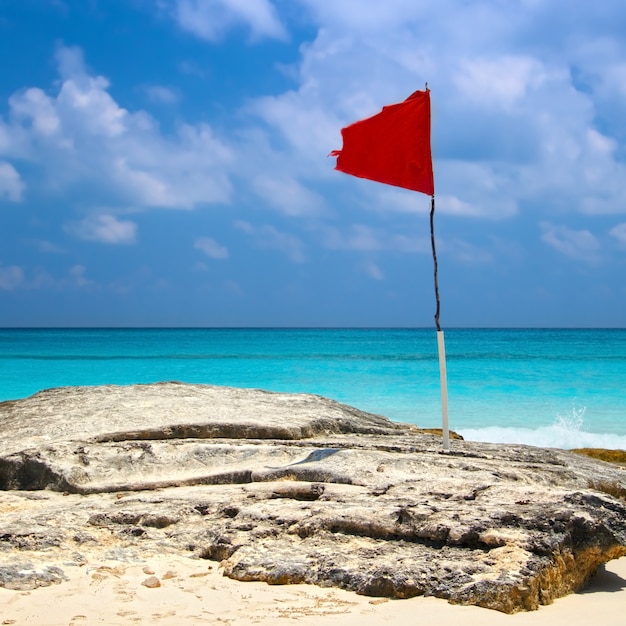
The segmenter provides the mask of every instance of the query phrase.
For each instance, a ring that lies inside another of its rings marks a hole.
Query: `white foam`
[[[564,449],[585,448],[626,449],[626,435],[611,433],[598,433],[586,431],[584,427],[585,407],[572,406],[570,412],[564,415],[558,414],[555,420],[552,424],[535,428],[509,427],[492,426],[481,428],[456,429],[466,440],[496,443],[511,443]]]
[[[626,435],[619,435],[607,433],[594,433],[579,429],[571,428],[566,424],[558,422],[551,425],[534,429],[524,428],[491,427],[475,429],[460,429],[456,430],[467,440],[497,443],[513,443],[564,449],[587,448],[626,449]]]

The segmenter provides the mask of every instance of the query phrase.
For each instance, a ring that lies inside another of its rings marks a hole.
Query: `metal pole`
[[[434,282],[436,302],[435,323],[436,321],[440,376],[440,380],[442,407],[442,424],[443,452],[450,452],[450,445],[448,419],[447,375],[445,351],[444,334],[441,329],[439,320],[440,314],[440,301],[438,283],[438,266],[435,241],[434,228],[435,198],[434,193],[431,197],[430,225],[431,239],[434,267]]]
[[[439,330],[437,333],[439,361],[442,410],[442,424],[443,452],[450,452],[450,444],[448,420],[448,408],[447,385],[446,360],[445,354],[444,335],[443,331]]]

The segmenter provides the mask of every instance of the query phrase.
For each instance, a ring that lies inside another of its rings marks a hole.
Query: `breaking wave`
[[[493,443],[514,444],[524,444],[533,446],[566,449],[581,448],[598,448],[626,450],[626,435],[619,435],[611,433],[599,433],[586,431],[584,427],[584,420],[585,408],[573,409],[571,415],[558,415],[552,424],[535,428],[509,427],[492,426],[481,428],[456,429],[467,440]]]

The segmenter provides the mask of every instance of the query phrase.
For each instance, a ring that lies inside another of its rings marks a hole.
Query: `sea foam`
[[[626,449],[626,435],[619,435],[607,433],[596,433],[585,430],[584,421],[585,408],[573,411],[570,415],[563,416],[559,415],[552,424],[535,428],[492,426],[481,428],[462,428],[457,430],[466,440],[499,443],[525,444],[534,446],[565,449],[586,448]]]

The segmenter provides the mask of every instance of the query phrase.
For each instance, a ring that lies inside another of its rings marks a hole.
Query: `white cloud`
[[[27,283],[27,286],[32,289],[51,289],[59,291],[90,288],[97,287],[96,282],[86,277],[87,271],[85,266],[81,264],[75,264],[68,269],[66,274],[59,278],[53,277],[47,270],[40,268],[36,269],[32,280]]]
[[[376,228],[362,224],[354,224],[343,231],[335,227],[326,227],[321,230],[321,242],[324,247],[334,250],[346,250],[362,252],[390,251],[404,253],[422,253],[430,251],[430,236],[422,237],[389,232],[381,228]]]
[[[175,89],[160,85],[151,85],[144,88],[149,99],[154,102],[166,104],[176,104],[180,99],[180,93]]]
[[[597,261],[600,245],[596,237],[588,230],[575,230],[571,229],[566,226],[553,224],[549,222],[542,222],[540,225],[542,232],[542,240],[562,254],[572,258],[587,261]]]
[[[590,148],[596,153],[604,156],[613,154],[618,146],[615,140],[602,134],[595,129],[591,128],[587,130],[587,140]]]
[[[604,81],[604,87],[610,91],[616,91],[622,98],[626,99],[626,62],[622,61],[618,61],[604,67],[603,77]]]
[[[53,135],[59,130],[60,122],[56,109],[54,101],[39,88],[29,88],[22,92],[11,96],[9,100],[13,116],[18,119],[24,119],[29,120],[34,131],[43,135]]]
[[[626,245],[626,223],[620,223],[610,230],[609,234],[618,240],[619,244]]]
[[[53,275],[47,269],[40,267],[33,268],[32,279],[23,282],[23,286],[33,290],[51,290],[60,291],[80,289],[91,289],[98,288],[97,283],[87,277],[87,270],[85,265],[79,263],[71,266],[59,277]]]
[[[618,146],[616,141],[590,128],[587,135],[587,146],[580,157],[581,165],[579,173],[578,185],[582,187],[579,205],[581,212],[594,215],[626,213],[626,164],[617,155]]]
[[[81,239],[92,241],[96,241],[109,244],[129,244],[134,243],[136,239],[137,227],[136,223],[128,220],[121,220],[112,215],[106,214],[87,216],[82,221],[68,224],[66,230]]]
[[[430,198],[422,194],[418,194],[412,191],[380,185],[376,187],[375,201],[375,209],[379,212],[393,212],[424,215],[430,211]]]
[[[40,89],[32,88],[11,96],[9,122],[4,124],[0,118],[0,150],[9,155],[19,156],[41,166],[41,184],[59,191],[89,185],[95,202],[142,208],[159,207],[177,209],[192,209],[201,204],[224,203],[230,200],[231,187],[228,175],[233,159],[232,149],[219,139],[207,124],[181,124],[170,137],[162,134],[156,121],[144,111],[131,112],[117,103],[109,93],[109,82],[103,76],[91,76],[84,66],[81,50],[74,48],[61,48],[56,55],[62,79],[55,94],[47,95]]]
[[[234,224],[236,228],[253,237],[256,244],[260,249],[274,250],[283,254],[293,262],[298,263],[303,263],[306,259],[303,242],[295,235],[280,230],[270,225],[263,225],[258,227],[241,220],[237,220]]]
[[[324,202],[320,195],[310,190],[293,178],[282,177],[278,178],[267,175],[257,176],[253,183],[254,189],[269,205],[274,207],[287,216],[311,216],[319,214],[323,208]]]
[[[175,14],[180,27],[202,38],[212,41],[217,41],[223,38],[228,31],[241,24],[250,28],[251,39],[269,38],[283,40],[287,38],[287,34],[272,3],[268,0],[176,0]]]
[[[10,291],[21,285],[24,279],[24,273],[21,267],[13,265],[11,266],[4,266],[0,265],[0,289]]]
[[[504,56],[500,58],[486,58],[470,60],[462,60],[453,81],[463,95],[472,100],[488,106],[492,105],[509,107],[527,95],[528,91],[539,86],[545,78],[545,71],[540,62],[530,57],[522,57]]]
[[[382,240],[382,232],[366,225],[358,224],[352,225],[348,233],[344,233],[336,228],[329,228],[325,230],[323,241],[323,245],[330,249],[344,250],[365,251],[367,252],[378,251],[384,248],[384,244]]]
[[[110,85],[109,81],[101,76],[92,77],[87,74],[82,64],[82,53],[75,48],[59,50],[58,57],[65,57],[72,56],[71,73],[67,74],[54,104],[58,114],[62,116],[66,123],[70,121],[92,136],[110,138],[119,137],[128,131],[132,120],[128,111],[118,105],[107,91]],[[50,98],[46,103],[46,109],[50,107],[52,102]],[[39,115],[39,111],[35,110],[35,115]],[[62,74],[70,71],[66,69]]]
[[[250,223],[243,220],[236,220],[234,223],[234,227],[243,232],[247,234],[252,234],[254,231],[254,227]]]
[[[473,216],[482,215],[481,211],[467,202],[462,200],[455,196],[447,195],[443,195],[437,197],[436,204],[436,210],[440,208],[445,213],[464,216]]]
[[[82,264],[78,264],[71,267],[68,272],[69,278],[61,282],[63,285],[68,284],[73,287],[80,288],[86,287],[94,285],[94,281],[86,278],[86,268]]]
[[[468,192],[476,199],[462,199],[454,195],[444,194],[436,195],[436,215],[442,214],[473,218],[487,218],[495,220],[509,218],[517,212],[517,207],[511,199],[491,197],[481,199],[474,189]],[[382,185],[377,185],[368,199],[369,204],[364,204],[364,208],[371,206],[374,211],[381,214],[393,212],[399,213],[414,214],[421,219],[429,214],[431,206],[429,197],[406,190],[392,188]],[[475,169],[469,166],[470,171]],[[445,187],[445,183],[440,186]]]
[[[300,0],[300,3],[306,6],[319,22],[325,25],[332,25],[343,30],[351,30],[365,32],[378,31],[382,29],[393,31],[397,28],[424,18],[432,8],[432,4],[421,2],[417,0],[391,0],[368,2],[361,0],[341,0],[341,2],[334,2],[326,0]]]
[[[623,103],[622,87],[609,89],[609,78],[619,81],[625,72],[618,39],[587,31],[582,5],[571,6],[572,21],[548,21],[545,14],[556,11],[544,3],[521,2],[514,20],[506,3],[408,0],[363,0],[279,2],[235,0],[167,0],[168,12],[188,31],[214,42],[226,35],[283,38],[287,18],[306,26],[308,41],[289,51],[295,60],[289,68],[290,90],[272,91],[275,81],[264,82],[261,92],[252,84],[245,105],[220,113],[220,131],[207,124],[182,124],[164,132],[156,119],[113,94],[107,79],[87,69],[78,49],[61,48],[57,57],[61,79],[52,89],[31,87],[12,96],[8,114],[0,122],[0,159],[27,158],[36,165],[43,183],[58,191],[90,188],[95,206],[80,206],[84,213],[105,205],[117,216],[123,207],[193,209],[203,205],[227,203],[237,194],[237,210],[246,211],[246,203],[273,208],[286,217],[300,217],[324,247],[366,253],[374,251],[429,252],[428,239],[410,237],[400,230],[410,220],[404,214],[427,214],[428,198],[337,174],[327,153],[341,144],[340,128],[410,94],[429,81],[433,104],[433,143],[438,214],[482,220],[506,219],[523,211],[542,209],[547,220],[555,212],[626,213],[626,169],[623,150],[623,123],[611,124],[601,101]],[[575,230],[549,224],[542,230],[544,241],[567,256],[592,260],[600,254],[592,230]],[[261,248],[279,250],[293,260],[306,258],[303,241],[276,222],[276,227],[239,224]],[[448,220],[448,251],[456,244],[459,258],[488,261],[465,233],[454,239],[460,220]],[[168,87],[155,86],[151,96],[165,100],[173,96]],[[196,60],[178,66],[184,71],[203,71]],[[592,45],[603,47],[602,57],[587,54]],[[536,30],[549,24],[555,32],[548,37]],[[333,227],[319,224],[331,214]],[[95,233],[99,224],[81,224]],[[282,24],[275,7],[285,16]]]
[[[367,275],[373,279],[378,281],[382,281],[385,277],[382,271],[376,263],[369,261],[364,264],[364,269]]]
[[[5,198],[10,201],[17,202],[21,200],[25,185],[16,169],[9,163],[0,160],[0,201]]]
[[[218,243],[213,239],[209,237],[200,237],[195,240],[194,245],[195,248],[201,250],[207,257],[214,259],[225,259],[229,257],[228,249]]]
[[[410,0],[321,2],[317,0],[299,0],[318,27],[316,39],[302,46],[300,61],[290,75],[299,82],[297,88],[254,100],[247,109],[267,123],[270,138],[277,133],[287,144],[272,151],[274,162],[279,156],[286,165],[285,176],[335,182],[336,186],[353,190],[353,204],[375,212],[422,212],[424,208],[408,196],[380,191],[333,172],[334,159],[322,160],[320,156],[341,145],[340,127],[378,112],[382,105],[399,101],[429,81],[433,105],[433,145],[438,212],[479,219],[508,219],[526,206],[542,205],[548,197],[578,213],[626,213],[626,167],[619,155],[621,121],[616,116],[615,129],[594,126],[602,117],[596,95],[575,86],[574,70],[589,68],[590,58],[576,42],[588,42],[599,36],[588,23],[583,6],[573,7],[572,21],[552,21],[554,9],[542,3],[524,2],[514,20],[506,4],[445,1],[435,4]],[[607,44],[603,59],[617,77],[623,74],[617,39]],[[549,22],[557,31],[549,35],[537,31]],[[540,55],[533,36],[546,43]],[[269,153],[269,139],[259,152]]]
[[[332,106],[327,108],[319,101],[319,97],[314,97],[307,102],[307,88],[303,88],[299,93],[289,92],[279,96],[270,96],[257,99],[248,109],[256,114],[282,135],[286,139],[298,160],[295,164],[313,162],[315,169],[319,172],[328,169],[329,162],[324,159],[340,139],[339,133],[342,123],[332,111]]]

